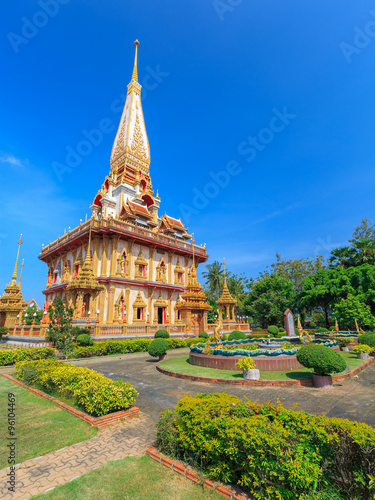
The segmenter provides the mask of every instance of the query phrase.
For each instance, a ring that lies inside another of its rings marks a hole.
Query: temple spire
[[[16,261],[14,270],[12,278],[12,284],[16,284],[17,282],[17,275],[18,261],[19,257],[20,249],[21,244],[23,244],[22,239],[22,233],[18,242],[18,249]]]
[[[226,275],[225,262],[225,258],[223,259],[224,273],[224,288],[227,288]]]
[[[140,45],[139,41],[137,40],[136,39],[134,43],[135,49],[135,53],[134,66],[132,76],[132,80],[138,82],[138,78],[137,63],[137,54],[138,48]]]
[[[24,259],[22,260],[21,269],[19,281],[19,287],[21,287],[21,282],[23,269],[24,263]]]

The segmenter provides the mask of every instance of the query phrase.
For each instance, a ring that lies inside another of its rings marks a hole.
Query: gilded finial
[[[227,288],[226,275],[226,271],[225,267],[226,263],[225,262],[225,258],[223,259],[224,273],[224,288]]]
[[[134,43],[135,51],[135,55],[134,66],[132,76],[132,80],[138,82],[138,78],[137,63],[137,54],[138,48],[140,45],[139,41],[137,40],[136,39]]]

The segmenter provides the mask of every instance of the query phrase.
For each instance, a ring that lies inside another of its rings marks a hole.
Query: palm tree
[[[370,239],[362,239],[355,242],[353,242],[353,246],[357,251],[356,261],[357,265],[370,264],[374,265],[375,261],[375,242]]]
[[[224,270],[221,263],[214,261],[213,263],[205,266],[208,271],[201,274],[205,280],[205,286],[210,295],[210,299],[215,301],[219,298],[221,291],[223,287],[224,279]]]

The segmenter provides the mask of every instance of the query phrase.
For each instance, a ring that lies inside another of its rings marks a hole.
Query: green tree
[[[356,263],[356,257],[357,253],[355,249],[349,246],[347,246],[342,248],[338,248],[331,251],[331,256],[328,260],[330,267],[339,267],[345,269],[355,265]]]
[[[217,261],[212,262],[214,263],[204,266],[209,271],[201,273],[205,281],[205,288],[209,295],[209,299],[214,301],[218,299],[223,288],[224,278],[224,270],[222,264]]]
[[[63,353],[66,358],[70,350],[73,341],[72,336],[72,329],[73,309],[65,306],[61,298],[57,298],[51,306],[50,304],[48,311],[50,322],[47,334],[47,340],[53,343],[54,346]]]
[[[333,314],[337,319],[340,325],[347,328],[355,329],[355,320],[357,320],[359,326],[372,329],[375,324],[375,319],[371,312],[370,307],[364,303],[357,297],[350,293],[349,292],[347,298],[342,298],[335,306],[333,310]]]
[[[348,241],[353,244],[357,241],[362,240],[370,240],[375,241],[375,225],[372,224],[371,221],[364,217],[361,221],[360,225],[356,227],[351,240]]]
[[[43,317],[43,311],[38,309],[36,305],[32,305],[27,308],[22,314],[22,323],[26,318],[26,323],[27,325],[31,325],[33,320],[34,320],[34,313],[36,314],[35,319],[35,324],[39,326]]]
[[[299,296],[299,303],[308,310],[320,309],[324,311],[327,329],[329,325],[329,313],[337,302],[342,298],[346,298],[347,294],[353,291],[350,282],[346,272],[339,268],[334,269],[321,269],[316,274],[306,277],[303,283],[303,289]]]
[[[247,293],[246,290],[249,283],[249,280],[245,277],[244,273],[238,274],[233,274],[229,272],[227,274],[227,285],[230,293],[237,303],[236,305],[237,313],[238,314],[242,315],[244,311],[244,302]]]
[[[371,311],[371,315],[375,316],[375,266],[368,264],[364,264],[364,265],[348,269],[347,274],[353,289],[353,294],[357,296],[359,300],[369,306]]]
[[[272,274],[268,276],[261,275],[253,285],[251,290],[244,300],[244,306],[245,314],[253,317],[256,322],[261,324],[263,328],[271,324],[283,323],[284,311],[289,308],[293,295],[293,284],[276,274]]]

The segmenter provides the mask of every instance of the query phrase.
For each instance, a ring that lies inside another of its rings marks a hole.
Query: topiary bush
[[[241,331],[235,330],[228,335],[228,341],[235,340],[242,340],[246,339],[246,335]]]
[[[261,331],[264,330],[260,327],[257,327],[253,330],[257,331]]]
[[[285,329],[280,327],[279,329],[278,327],[279,333],[286,333],[286,330]]]
[[[349,337],[339,337],[335,340],[337,340],[339,346],[342,347],[346,347],[350,345],[353,341],[353,338]]]
[[[362,344],[367,345],[375,349],[375,334],[373,333],[364,333],[366,334],[359,335],[358,338],[358,344]]]
[[[268,328],[268,333],[270,333],[270,335],[277,335],[279,331],[278,327],[274,325],[270,325]]]
[[[303,365],[304,367],[313,369],[316,375],[326,376],[341,372],[346,369],[346,362],[340,354],[328,347],[317,345],[308,345],[300,348],[296,356],[299,363]]]
[[[312,328],[315,329],[316,327],[316,323],[314,321],[310,321],[309,325],[311,329]]]
[[[166,340],[163,338],[158,338],[154,340],[153,340],[148,347],[148,353],[153,357],[158,357],[162,356],[166,354],[168,348],[168,344]]]
[[[160,338],[162,338],[166,339],[170,337],[169,333],[165,330],[158,330],[155,334],[155,339]]]
[[[34,347],[26,348],[6,349],[0,349],[0,366],[12,365],[20,361],[32,360],[47,359],[55,358],[55,351],[53,348],[47,347],[38,348]]]
[[[228,338],[228,334],[222,334],[222,341],[226,341]]]
[[[5,327],[0,327],[0,339],[1,341],[2,337],[8,335],[9,331],[9,328]]]
[[[206,332],[200,332],[199,334],[199,338],[208,339],[209,336],[208,335]]]
[[[327,328],[319,327],[317,329],[317,333],[329,333],[329,330]]]
[[[80,334],[76,339],[76,340],[79,346],[92,346],[94,342],[93,341],[89,335],[85,334]]]

